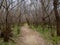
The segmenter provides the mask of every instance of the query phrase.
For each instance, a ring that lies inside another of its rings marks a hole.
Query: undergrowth
[[[9,42],[3,42],[3,40],[4,39],[0,38],[0,45],[15,45],[16,42],[15,41],[18,36],[20,33],[20,26],[16,25],[15,25],[11,28],[12,30],[13,36]]]
[[[52,28],[53,29],[45,27],[43,31],[43,27],[40,25],[38,26],[34,25],[30,25],[30,29],[31,28],[34,30],[38,31],[43,37],[43,38],[47,39],[47,41],[52,43],[54,45],[59,45],[60,43],[57,42],[60,42],[60,37],[57,37],[56,33],[56,29]],[[52,38],[51,34],[52,32],[50,31],[53,31],[54,35]]]

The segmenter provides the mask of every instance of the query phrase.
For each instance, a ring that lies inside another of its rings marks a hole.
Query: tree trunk
[[[60,19],[57,8],[58,0],[53,0],[54,2],[53,3],[54,7],[54,11],[56,19],[56,23],[57,29],[57,36],[60,36]]]
[[[7,4],[7,0],[5,0],[6,6],[5,11],[6,9],[6,21],[5,19],[6,23],[5,21],[5,27],[3,33],[4,33],[4,37],[3,37],[5,42],[8,42],[11,35],[11,25],[8,21],[8,15],[9,13],[8,8],[9,8]]]

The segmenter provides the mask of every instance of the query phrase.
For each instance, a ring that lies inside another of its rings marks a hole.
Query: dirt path
[[[32,28],[31,30],[27,24],[21,27],[21,36],[17,38],[19,39],[16,40],[17,44],[15,45],[46,45],[44,39],[40,36],[38,32],[32,30]]]

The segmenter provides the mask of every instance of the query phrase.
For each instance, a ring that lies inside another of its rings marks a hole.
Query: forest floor
[[[26,24],[20,28],[20,32],[21,32],[20,36],[16,39],[16,45],[46,45],[46,42],[44,38],[36,31],[32,29]]]

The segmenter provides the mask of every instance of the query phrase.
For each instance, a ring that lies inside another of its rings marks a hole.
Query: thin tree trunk
[[[41,0],[42,8],[42,16],[43,14],[42,19],[42,25],[43,29],[42,29],[44,32],[45,25],[44,27],[45,23],[45,17],[44,19],[45,14],[44,5],[44,0]]]

